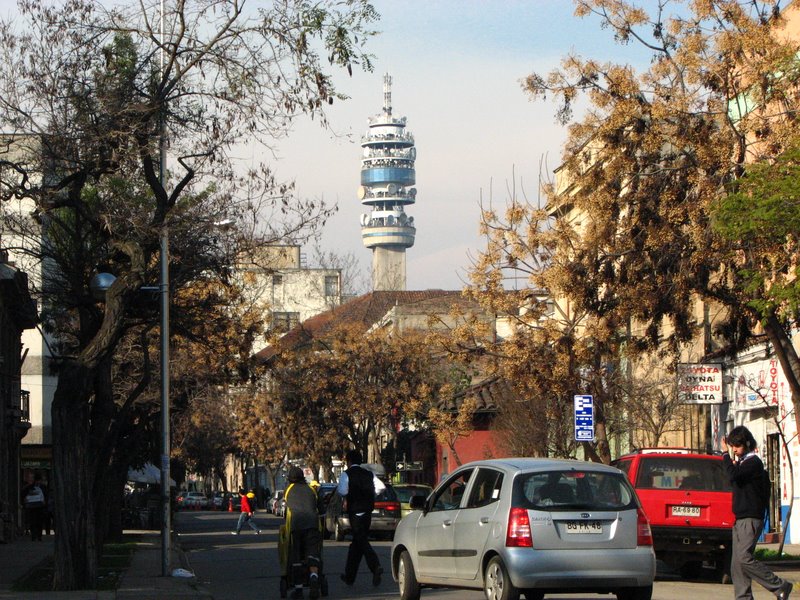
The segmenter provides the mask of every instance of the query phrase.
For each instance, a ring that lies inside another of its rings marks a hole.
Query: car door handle
[[[446,519],[443,521],[443,525],[446,527],[451,526],[452,524],[452,520],[448,519]]]
[[[488,524],[489,522],[489,517],[485,516],[480,518],[480,523],[483,524]]]

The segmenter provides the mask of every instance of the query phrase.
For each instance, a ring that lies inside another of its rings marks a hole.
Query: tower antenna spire
[[[384,78],[384,84],[383,88],[384,94],[384,103],[383,110],[386,115],[391,116],[392,112],[391,88],[392,82],[392,78],[389,73],[385,73]]]

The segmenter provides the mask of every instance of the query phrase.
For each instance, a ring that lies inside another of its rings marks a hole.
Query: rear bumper
[[[651,526],[656,553],[688,553],[700,555],[715,555],[724,554],[727,549],[731,547],[732,539],[732,529],[728,528],[665,527]]]
[[[641,547],[633,549],[588,552],[577,562],[573,551],[552,550],[532,551],[526,548],[520,549],[510,549],[503,557],[514,585],[520,588],[556,591],[585,589],[599,592],[616,590],[623,587],[643,587],[652,585],[655,575],[655,556],[650,547]]]

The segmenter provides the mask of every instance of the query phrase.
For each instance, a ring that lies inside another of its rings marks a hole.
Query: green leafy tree
[[[797,413],[800,417],[800,383],[797,356],[788,334],[791,319],[765,318],[751,301],[744,302],[733,274],[741,268],[734,244],[712,228],[713,207],[730,184],[744,174],[750,162],[770,161],[792,142],[797,127],[796,62],[798,44],[783,33],[784,15],[777,2],[715,0],[648,7],[620,0],[575,0],[577,16],[594,18],[621,43],[643,51],[651,60],[641,73],[629,64],[613,64],[570,54],[552,73],[528,75],[522,87],[535,99],[554,97],[559,121],[570,129],[556,183],[545,185],[545,206],[514,200],[504,216],[486,211],[488,243],[485,262],[476,266],[474,284],[495,297],[505,272],[514,271],[529,278],[531,293],[548,296],[575,315],[586,315],[589,319],[575,335],[596,337],[600,354],[580,366],[595,368],[616,356],[632,360],[642,353],[664,353],[668,360],[697,339],[702,321],[695,313],[698,301],[704,301],[715,313],[716,334],[698,354],[716,350],[734,352],[755,330],[758,320],[772,341],[788,379]],[[576,119],[572,113],[579,100],[587,102],[587,111]],[[604,378],[593,377],[597,387]]]

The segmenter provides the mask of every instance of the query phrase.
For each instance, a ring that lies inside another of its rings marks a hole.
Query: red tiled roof
[[[453,302],[458,302],[461,297],[461,291],[443,290],[424,290],[420,291],[374,291],[355,298],[342,305],[308,319],[282,336],[277,344],[263,349],[255,355],[257,361],[266,362],[281,348],[298,347],[309,343],[314,339],[321,339],[336,326],[347,325],[361,326],[365,332],[389,312],[392,307],[399,305],[407,305],[424,302],[433,299],[452,298]]]
[[[499,407],[503,402],[507,403],[516,399],[516,393],[508,381],[497,376],[493,376],[471,386],[462,392],[452,397],[443,399],[438,407],[445,411],[456,412],[466,398],[474,397],[476,401],[475,413],[496,413]]]

